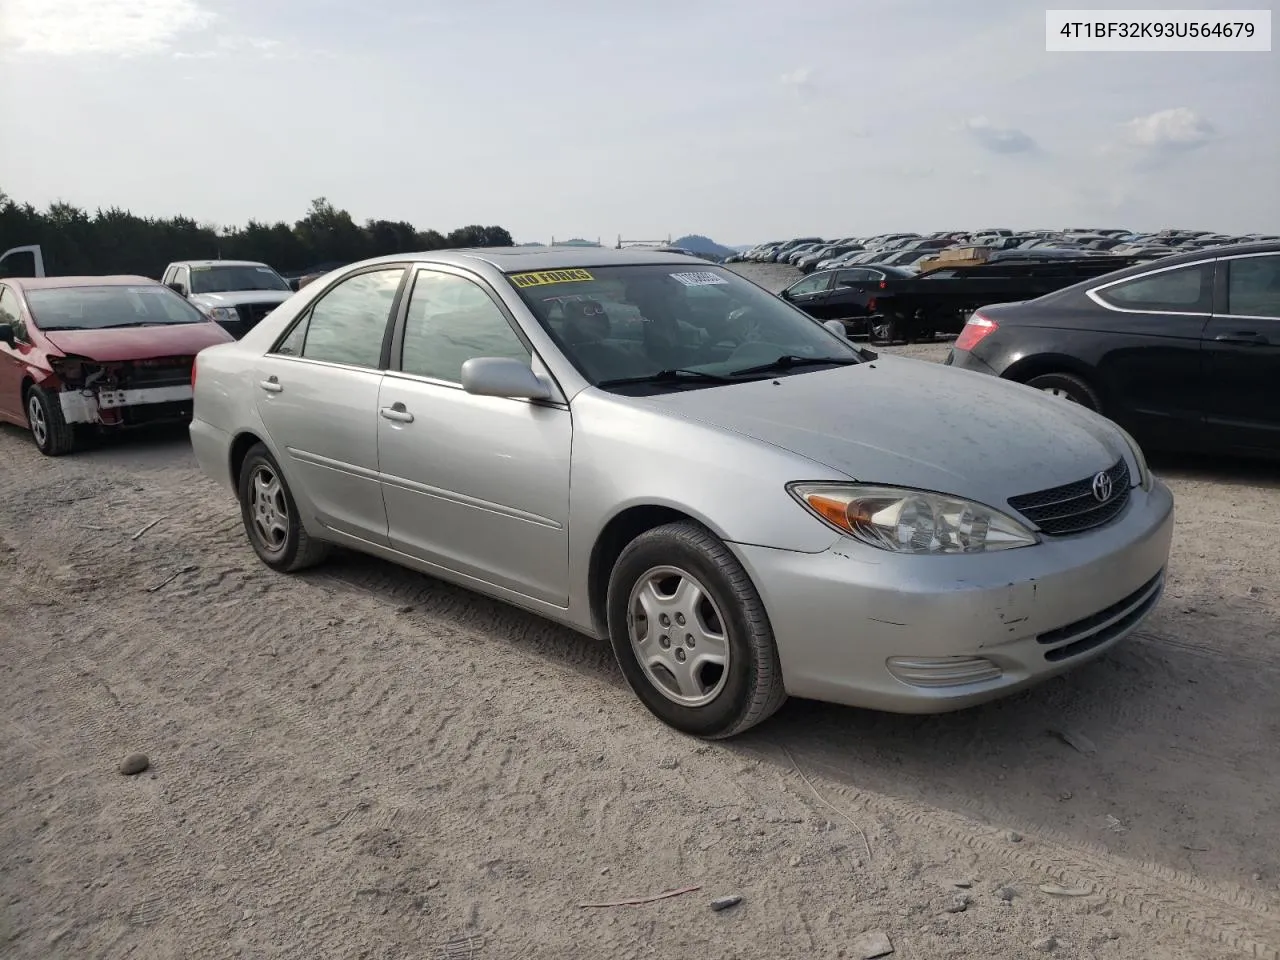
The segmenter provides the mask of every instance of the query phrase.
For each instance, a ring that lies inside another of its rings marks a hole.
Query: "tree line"
[[[180,216],[169,218],[141,217],[115,206],[92,213],[60,201],[41,211],[29,203],[20,204],[0,191],[0,253],[13,247],[40,244],[48,273],[67,275],[130,274],[159,278],[168,262],[189,259],[239,259],[265,262],[283,273],[297,273],[328,264],[343,264],[375,256],[435,249],[512,245],[511,235],[503,227],[470,225],[443,234],[435,230],[420,231],[406,221],[368,220],[359,225],[346,210],[337,209],[324,197],[313,200],[306,216],[291,225],[282,221],[271,224],[251,220],[243,227],[221,228]]]

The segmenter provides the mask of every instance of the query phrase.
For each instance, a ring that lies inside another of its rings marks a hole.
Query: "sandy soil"
[[[198,473],[182,430],[145,435],[59,460],[42,459],[23,432],[0,427],[0,920],[0,955],[15,958],[597,958],[864,957],[863,934],[882,931],[899,958],[1053,957],[1169,960],[1280,956],[1280,550],[1269,536],[1280,524],[1280,469],[1235,464],[1155,463],[1177,492],[1179,516],[1170,592],[1140,633],[1104,660],[1006,702],[940,718],[897,717],[792,701],[768,724],[731,743],[704,745],[660,727],[628,693],[606,646],[414,573],[348,554],[300,577],[277,576],[258,563],[244,541],[235,504]],[[642,906],[580,907],[688,886],[699,890]],[[128,778],[117,767],[134,750],[150,756],[151,770]],[[739,894],[740,905],[713,913],[710,900]],[[1053,883],[1084,895],[1044,892]]]

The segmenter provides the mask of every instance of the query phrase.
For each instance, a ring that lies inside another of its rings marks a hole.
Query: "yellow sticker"
[[[590,281],[595,279],[587,270],[574,268],[574,269],[539,271],[511,275],[509,279],[518,288],[523,288],[569,282]]]

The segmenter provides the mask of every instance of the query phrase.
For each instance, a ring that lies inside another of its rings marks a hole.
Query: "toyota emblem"
[[[1113,484],[1112,480],[1107,472],[1100,472],[1093,478],[1092,485],[1092,492],[1096,500],[1100,503],[1105,503],[1110,499],[1113,489]]]

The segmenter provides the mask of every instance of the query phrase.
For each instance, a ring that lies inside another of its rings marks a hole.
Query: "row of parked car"
[[[990,247],[998,251],[995,260],[1048,260],[1107,255],[1149,260],[1180,253],[1226,245],[1280,240],[1280,235],[1259,233],[1235,235],[1198,230],[1166,229],[1150,234],[1112,228],[1016,231],[1006,228],[993,228],[971,231],[942,231],[927,235],[908,232],[825,240],[819,237],[803,237],[763,243],[729,260],[791,264],[805,273],[842,266],[874,264],[918,273],[921,263],[934,257],[943,250],[961,247]]]

